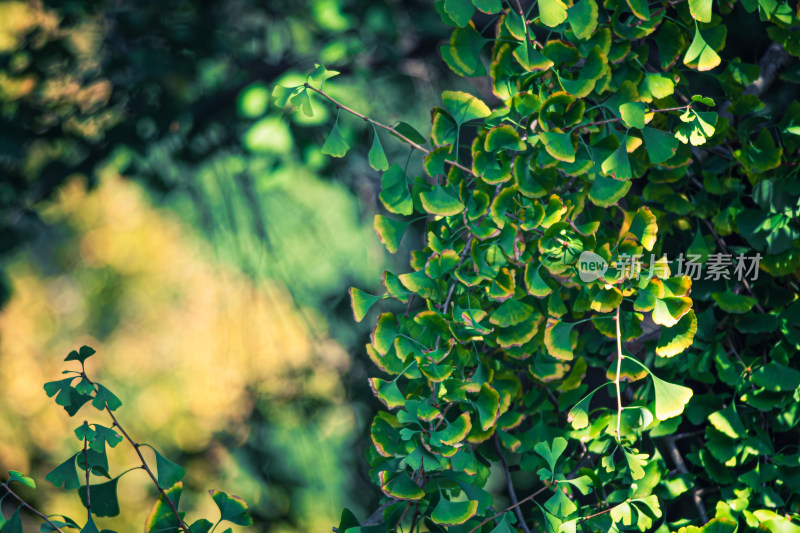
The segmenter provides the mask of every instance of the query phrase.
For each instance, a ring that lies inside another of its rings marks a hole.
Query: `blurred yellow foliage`
[[[37,261],[36,247],[20,256],[9,268],[15,293],[0,318],[0,467],[32,473],[46,492],[46,512],[63,512],[77,518],[83,515],[75,494],[52,490],[43,475],[80,447],[71,432],[86,416],[104,424],[105,416],[88,406],[73,420],[44,393],[42,383],[60,378],[60,371],[75,364],[62,362],[68,351],[87,343],[99,352],[87,362],[87,372],[115,392],[124,401],[119,416],[134,437],[164,450],[210,451],[211,464],[199,462],[189,465],[188,487],[225,489],[259,499],[259,488],[247,485],[246,473],[238,472],[229,453],[214,441],[214,433],[225,430],[243,440],[248,437],[247,420],[253,409],[253,398],[266,396],[279,403],[281,399],[310,394],[334,399],[344,397],[338,375],[348,364],[348,356],[336,342],[310,336],[303,316],[279,286],[253,283],[213,257],[206,244],[169,215],[151,208],[141,187],[114,174],[103,176],[99,188],[87,194],[77,179],[61,190],[60,198],[44,211],[45,222],[70,233],[41,244],[48,261]],[[122,479],[119,492],[124,515],[107,523],[119,531],[138,531],[147,513],[146,475],[133,473]],[[300,531],[323,531],[337,520],[341,495],[320,495]],[[321,439],[315,446],[325,447],[325,439],[341,439],[353,429],[352,413],[342,405],[331,417],[330,427],[313,437]],[[118,447],[108,453],[118,470],[136,465],[133,454]],[[217,514],[210,499],[203,494],[195,498],[211,519]],[[43,455],[49,463],[37,470]],[[302,419],[293,423],[303,430]]]

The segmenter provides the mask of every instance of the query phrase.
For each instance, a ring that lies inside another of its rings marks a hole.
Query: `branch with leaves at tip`
[[[133,448],[141,462],[141,467],[147,473],[158,490],[162,498],[166,501],[177,520],[179,526],[184,532],[189,533],[189,528],[183,520],[174,504],[167,494],[165,489],[159,484],[156,477],[144,458],[140,450],[141,445],[133,440],[121,425],[111,409],[106,403],[105,409],[113,421],[112,427],[118,428],[124,437]],[[84,370],[79,375],[94,387],[98,387],[86,374]]]
[[[9,495],[16,499],[22,506],[37,516],[51,526],[56,531],[60,533],[66,533],[45,515],[33,507],[13,491],[6,482],[0,482],[0,488],[4,489],[7,493]]]
[[[346,106],[323,91],[312,86],[307,81],[303,86],[319,94],[341,109],[375,126],[388,131],[415,149],[422,152],[427,156],[432,151],[413,141],[398,131],[393,127],[379,122]],[[461,170],[474,177],[479,177],[471,169],[455,161],[445,159],[444,163]]]

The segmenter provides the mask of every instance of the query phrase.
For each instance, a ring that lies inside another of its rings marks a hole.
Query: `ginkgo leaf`
[[[645,114],[647,110],[645,105],[640,102],[629,102],[620,105],[619,109],[622,120],[625,125],[632,128],[642,129],[645,125]]]
[[[602,162],[601,168],[604,173],[611,176],[615,179],[624,181],[632,179],[632,172],[630,162],[625,144],[624,143]]]
[[[330,155],[334,157],[344,157],[349,149],[350,146],[342,135],[338,127],[338,117],[321,150],[323,154]]]
[[[402,168],[398,165],[393,165],[381,176],[381,190],[379,197],[384,206],[389,211],[396,214],[405,215],[411,215],[413,212],[413,203],[411,194],[409,190],[406,175]]]
[[[651,251],[656,241],[658,228],[656,221],[656,217],[652,213],[648,207],[642,207],[637,210],[632,221],[629,229],[629,233],[637,238],[637,239],[647,251]]]
[[[491,113],[490,108],[482,101],[476,97],[468,93],[457,91],[444,91],[442,94],[442,99],[445,107],[458,126],[473,120],[488,117]]]
[[[373,124],[373,130],[374,134],[372,144],[368,154],[369,165],[376,171],[385,171],[389,169],[389,164],[382,146],[377,130]]]
[[[692,68],[695,68],[700,71],[707,71],[712,69],[720,64],[721,59],[714,49],[705,41],[698,27],[696,27],[693,41],[687,50],[683,60],[684,64]]]
[[[681,353],[687,349],[692,345],[694,337],[697,331],[697,319],[694,311],[690,311],[682,317],[673,327],[662,327],[656,351],[657,355],[663,357],[672,357]]]
[[[712,0],[690,0],[688,1],[690,13],[695,20],[706,23],[711,22],[712,14]]]
[[[642,134],[646,150],[651,163],[655,164],[662,163],[675,156],[679,141],[672,135],[657,129],[648,127],[642,128]]]
[[[382,215],[375,215],[373,225],[373,227],[381,241],[389,252],[393,253],[397,252],[401,240],[406,230],[410,223],[403,221],[398,221]]]
[[[432,190],[420,193],[420,201],[424,209],[429,213],[436,215],[446,216],[455,215],[463,211],[465,207],[463,203],[456,197],[446,192],[444,188],[440,186],[434,186]]]
[[[567,19],[567,7],[562,0],[539,0],[538,2],[540,17],[540,21],[545,25],[549,27],[556,27]]]
[[[674,326],[684,315],[690,311],[692,304],[690,297],[665,297],[657,299],[652,314],[653,321],[658,324],[668,327]]]
[[[691,398],[693,394],[693,390],[687,387],[667,382],[660,379],[651,373],[651,378],[653,379],[656,402],[656,418],[662,421],[680,415]]]
[[[557,160],[568,162],[575,162],[575,151],[569,134],[565,133],[551,132],[540,132],[539,137],[546,149],[547,153]]]
[[[595,0],[580,0],[568,9],[568,13],[567,20],[573,32],[578,39],[587,39],[596,31],[598,20],[598,6]]]
[[[461,501],[458,502],[450,501],[442,497],[431,514],[431,520],[437,524],[451,526],[456,526],[465,523],[477,513],[478,502],[473,500]]]
[[[549,354],[557,359],[568,361],[574,358],[571,341],[573,328],[575,324],[560,321],[556,319],[550,318],[548,320],[544,335],[544,342]]]

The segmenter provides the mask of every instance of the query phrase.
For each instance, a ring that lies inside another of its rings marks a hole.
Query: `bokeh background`
[[[343,73],[326,86],[333,95],[387,124],[401,119],[427,133],[430,109],[442,88],[465,88],[439,59],[438,50],[448,33],[425,0],[299,0],[54,1],[0,1],[0,472],[20,470],[37,479],[37,490],[20,489],[21,495],[46,512],[83,516],[77,493],[54,489],[43,477],[81,446],[70,432],[86,417],[104,423],[103,415],[88,407],[74,420],[44,394],[42,383],[59,378],[67,352],[86,343],[98,350],[86,369],[123,399],[119,417],[130,433],[188,469],[183,500],[190,520],[217,515],[206,490],[215,488],[240,495],[250,504],[257,532],[329,532],[346,506],[363,519],[376,507],[380,494],[366,477],[367,422],[376,406],[365,379],[373,370],[363,349],[369,324],[354,324],[346,288],[377,289],[382,271],[406,269],[408,249],[419,244],[421,227],[413,227],[396,256],[387,256],[372,229],[380,177],[365,161],[372,133],[357,120],[342,116],[338,124],[354,150],[343,160],[329,158],[319,151],[334,118],[331,109],[314,100],[315,117],[274,107],[270,94],[274,84],[298,84],[318,61]],[[118,531],[140,531],[156,494],[143,472],[131,472],[120,481],[121,517],[97,522]],[[111,452],[113,474],[136,464],[135,457],[121,446]],[[409,150],[388,138],[382,140],[391,161],[405,160]]]

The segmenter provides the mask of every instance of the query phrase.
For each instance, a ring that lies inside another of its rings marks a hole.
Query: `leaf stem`
[[[55,524],[45,515],[37,510],[29,504],[13,491],[6,482],[0,482],[0,488],[4,489],[7,493],[16,499],[20,504],[31,512],[36,515],[47,523],[56,531],[60,533],[66,533]]]
[[[427,155],[431,153],[431,151],[410,139],[398,131],[393,127],[379,122],[346,106],[323,91],[315,88],[308,83],[304,83],[305,87],[319,94],[337,106],[337,108],[342,109],[351,114],[375,126],[382,128],[396,136],[415,149],[420,151]],[[469,168],[455,161],[447,159],[444,162],[449,165],[460,169],[473,177],[480,177]]]

